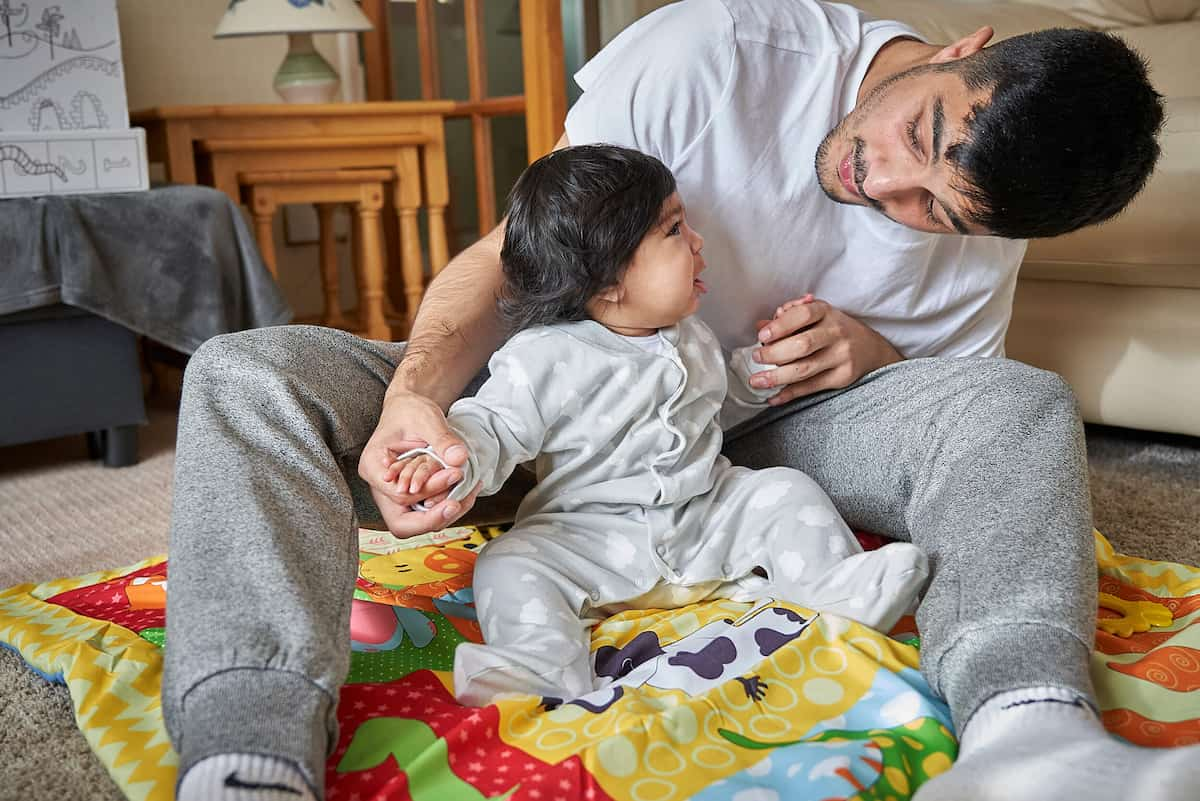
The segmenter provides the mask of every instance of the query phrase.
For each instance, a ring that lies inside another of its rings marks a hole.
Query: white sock
[[[986,701],[968,722],[960,737],[960,755],[950,770],[919,788],[913,801],[1196,801],[1200,796],[1200,746],[1168,749],[1139,748],[1114,738],[1105,731],[1094,710],[1076,693],[1061,688],[1043,687],[1005,692]]]
[[[215,755],[201,760],[190,768],[179,785],[176,801],[317,801],[315,796],[299,770],[291,762],[273,757],[255,754],[234,753]]]
[[[960,736],[959,760],[1013,734],[1038,738],[1043,736],[1060,737],[1082,736],[1089,737],[1096,733],[1103,733],[1103,727],[1096,714],[1083,698],[1072,690],[1054,687],[1041,687],[1011,691],[992,697],[981,706],[971,718]]]

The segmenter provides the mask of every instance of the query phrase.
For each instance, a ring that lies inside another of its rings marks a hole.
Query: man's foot
[[[203,759],[190,768],[179,786],[177,801],[315,801],[315,796],[299,771],[290,762],[272,757],[253,754],[222,754]]]
[[[1003,693],[987,701],[972,717],[962,735],[959,758],[949,771],[920,787],[913,801],[1133,801],[1196,801],[1200,796],[1200,747],[1149,749],[1130,745],[1107,734],[1091,708],[1077,693],[1059,688],[1034,688]]]

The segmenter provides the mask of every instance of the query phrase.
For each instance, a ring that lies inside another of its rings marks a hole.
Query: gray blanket
[[[263,263],[240,210],[222,192],[200,186],[169,186],[138,193],[102,195],[54,196],[0,200],[0,315],[61,303],[87,310],[180,351],[190,353],[215,334],[290,322],[291,312]]]

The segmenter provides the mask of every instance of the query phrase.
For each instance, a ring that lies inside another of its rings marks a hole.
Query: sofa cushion
[[[1074,6],[1110,3],[1141,7],[1142,0],[1018,0],[1014,2],[991,2],[981,0],[853,0],[853,4],[874,17],[896,19],[910,25],[932,43],[950,43],[968,35],[984,25],[991,25],[995,31],[993,42],[1032,31],[1058,27],[1077,28],[1099,27],[1120,36],[1150,61],[1151,79],[1159,93],[1172,96],[1200,96],[1200,69],[1195,68],[1195,46],[1200,40],[1200,0],[1148,0],[1151,10],[1163,6],[1160,16],[1191,21],[1142,25],[1131,18],[1094,26],[1095,19],[1067,12]],[[1173,15],[1165,13],[1167,5],[1176,10]]]
[[[878,18],[899,20],[913,27],[931,43],[948,44],[966,36],[985,25],[990,25],[995,31],[994,41],[1037,30],[1058,27],[1084,27],[1081,21],[1062,11],[1047,7],[1011,2],[989,2],[980,4],[950,0],[852,0],[852,4],[872,16]]]
[[[1195,195],[1200,182],[1200,97],[1167,98],[1167,120],[1162,140],[1163,154],[1146,190],[1123,213],[1105,224],[1056,238],[1031,241],[1021,272],[1022,278],[1152,286],[1200,288],[1200,227],[1197,223]]]
[[[1135,26],[1148,26],[1200,18],[1200,0],[1017,0],[1017,1],[1056,9],[1073,17],[1085,25],[1101,30],[1107,30]]]
[[[1143,27],[1125,28],[1113,31],[1144,56],[1150,64],[1149,74],[1152,84],[1162,94],[1173,97],[1200,97],[1200,64],[1196,50],[1200,44],[1200,16],[1191,21]]]

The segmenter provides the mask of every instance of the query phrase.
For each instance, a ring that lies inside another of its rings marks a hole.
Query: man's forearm
[[[453,402],[501,343],[503,336],[496,309],[496,295],[501,279],[499,256],[503,235],[503,222],[496,229],[454,258],[430,285],[421,304],[401,363],[397,368],[389,390],[404,390],[418,393],[432,399],[445,409]]]

